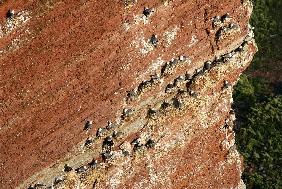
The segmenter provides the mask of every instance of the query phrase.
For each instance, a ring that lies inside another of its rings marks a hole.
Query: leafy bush
[[[282,132],[281,128],[282,124],[282,96],[272,97],[268,102],[256,103],[251,109],[251,110],[247,116],[247,120],[243,128],[240,129],[237,134],[237,141],[240,152],[242,153],[245,159],[245,171],[243,175],[243,178],[247,184],[248,188],[282,188]]]
[[[238,112],[240,117],[244,119],[250,109],[255,103],[260,102],[266,101],[268,96],[272,96],[272,92],[270,89],[270,84],[266,79],[258,77],[252,77],[245,75],[247,74],[242,74],[237,84],[234,88],[234,93],[233,95],[235,107],[235,108],[240,111]]]
[[[276,67],[270,66],[270,63],[282,61],[282,0],[253,0],[254,10],[251,19],[251,25],[255,27],[255,39],[259,49],[258,53],[255,56],[253,62],[248,70],[241,77],[235,88],[233,96],[234,98],[234,107],[236,111],[238,122],[240,128],[236,130],[236,142],[239,149],[244,158],[244,162],[245,170],[243,174],[243,179],[248,188],[263,189],[282,188],[282,110],[281,81],[277,81],[272,83],[266,78],[252,77],[252,73],[259,70],[262,73],[270,72],[274,73]]]
[[[256,55],[252,64],[251,69],[257,69],[268,65],[263,63],[268,59],[282,59],[282,0],[253,0],[254,8],[253,13],[251,19],[251,24],[254,28],[255,37],[259,50]]]

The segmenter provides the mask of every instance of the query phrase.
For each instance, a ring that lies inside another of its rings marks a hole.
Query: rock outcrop
[[[57,0],[27,1],[0,1],[0,15],[2,19],[0,27],[0,150],[0,188],[177,188],[244,188],[244,184],[240,178],[242,171],[242,159],[235,146],[233,127],[235,116],[232,110],[232,88],[241,74],[249,64],[256,50],[252,30],[248,23],[252,9],[250,2],[242,0],[200,0],[196,1],[172,0],[155,1],[133,0],[116,1],[68,0]]]

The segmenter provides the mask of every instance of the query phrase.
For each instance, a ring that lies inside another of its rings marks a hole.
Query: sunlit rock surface
[[[242,158],[236,149],[233,128],[235,116],[231,108],[233,87],[240,75],[247,67],[257,49],[253,39],[253,34],[248,23],[252,9],[249,1],[233,0],[185,1],[181,0],[151,1],[140,0],[112,1],[73,0],[13,1],[0,1],[0,179],[0,188],[139,188],[244,188],[244,184],[240,178],[242,171]],[[14,10],[14,14],[7,14],[9,9]]]

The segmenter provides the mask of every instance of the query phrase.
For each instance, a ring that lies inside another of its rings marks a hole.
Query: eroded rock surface
[[[22,1],[0,1],[0,79],[0,188],[187,188],[245,188],[240,178],[242,171],[242,159],[235,147],[233,127],[235,116],[231,107],[232,101],[232,88],[241,74],[249,64],[256,50],[251,28],[248,24],[252,8],[249,1],[234,0],[186,1],[181,0],[161,1],[108,1],[76,0]],[[15,10],[13,14],[6,14],[10,8]]]

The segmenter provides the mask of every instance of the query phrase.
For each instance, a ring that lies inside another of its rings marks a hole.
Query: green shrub
[[[267,66],[267,64],[263,64],[269,59],[282,59],[282,0],[253,0],[254,8],[252,16],[250,21],[252,26],[254,26],[255,39],[257,43],[259,51],[257,53],[252,64],[251,69],[256,69]]]
[[[234,105],[240,125],[240,129],[236,131],[236,140],[237,146],[244,158],[244,162],[245,170],[243,174],[243,179],[247,186],[247,188],[262,189],[282,188],[282,101],[282,97],[274,89],[275,83],[270,83],[267,78],[252,77],[254,71],[258,71],[264,73],[273,71],[276,67],[268,63],[282,62],[282,0],[253,0],[254,10],[251,19],[251,25],[254,26],[255,39],[259,49],[250,67],[244,75],[243,73],[235,88],[233,96],[234,100]]]
[[[239,150],[243,154],[245,162],[245,171],[243,175],[243,178],[249,189],[250,188],[282,188],[282,129],[281,131],[282,123],[282,96],[272,97],[268,102],[256,103],[251,109],[247,116],[247,120],[245,124],[240,129],[237,134],[237,142]]]

